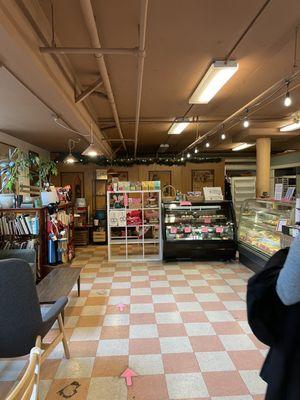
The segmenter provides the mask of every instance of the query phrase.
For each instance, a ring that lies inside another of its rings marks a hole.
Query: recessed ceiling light
[[[168,132],[168,134],[175,135],[181,134],[187,127],[189,124],[189,122],[174,122]]]
[[[236,72],[238,69],[238,63],[234,61],[217,61],[213,62],[193,93],[189,100],[189,104],[207,104],[218,92]]]
[[[210,147],[210,143],[208,142],[206,142],[205,147],[208,148]]]

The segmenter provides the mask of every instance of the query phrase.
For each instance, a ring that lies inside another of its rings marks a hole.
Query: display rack
[[[231,187],[232,199],[235,211],[236,216],[237,224],[239,223],[240,212],[242,204],[245,200],[252,199],[256,198],[256,177],[231,177]]]
[[[108,259],[111,261],[154,261],[161,260],[162,256],[161,212],[161,190],[142,190],[138,191],[107,191],[108,237]]]
[[[163,256],[164,260],[189,260],[196,259],[201,260],[210,259],[225,260],[234,259],[236,255],[236,228],[234,210],[230,201],[203,201],[189,205],[174,201],[172,202],[163,203]]]

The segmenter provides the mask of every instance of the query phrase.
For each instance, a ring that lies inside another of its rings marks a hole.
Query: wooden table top
[[[40,303],[49,303],[47,304],[55,303],[60,297],[64,296],[68,296],[79,277],[82,267],[56,267],[43,279],[38,283],[37,288],[37,292]]]

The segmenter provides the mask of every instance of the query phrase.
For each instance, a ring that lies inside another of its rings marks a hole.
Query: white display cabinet
[[[122,191],[107,191],[107,198],[108,234],[108,257],[109,261],[131,261],[135,262],[146,261],[157,261],[162,259],[162,243],[161,220],[161,190],[151,190],[129,191],[124,190]]]
[[[240,215],[241,207],[244,201],[250,199],[256,199],[256,177],[254,176],[252,177],[231,177],[231,185],[232,201],[234,206],[236,217],[237,224],[239,224],[239,219]]]

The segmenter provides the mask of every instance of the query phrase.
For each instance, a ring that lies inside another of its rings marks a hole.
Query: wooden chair
[[[42,341],[57,319],[60,331],[51,343],[47,344],[42,343],[41,347],[44,351],[41,357],[41,363],[51,353],[59,342],[62,341],[64,348],[66,358],[70,358],[69,350],[63,323],[61,315],[68,301],[67,297],[61,297],[52,305],[44,315],[42,314],[32,273],[28,262],[20,259],[9,259],[0,261],[0,358],[6,358],[17,357],[29,354],[30,350],[35,344],[36,337],[40,336]]]
[[[27,368],[23,376],[20,381],[7,396],[6,400],[39,400],[39,383],[41,360],[41,337],[38,337],[36,341],[36,346],[30,350],[30,354],[29,363]]]

